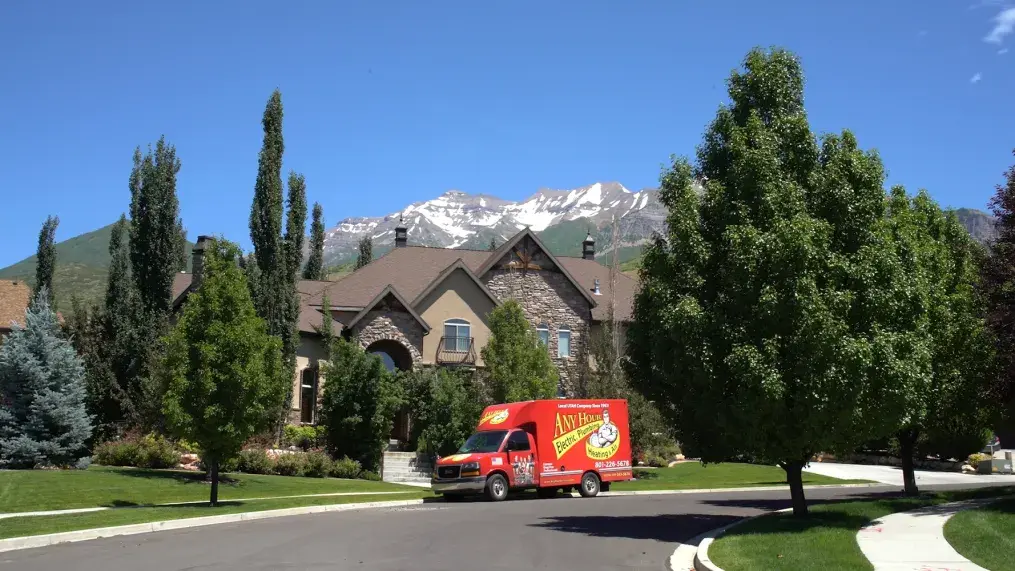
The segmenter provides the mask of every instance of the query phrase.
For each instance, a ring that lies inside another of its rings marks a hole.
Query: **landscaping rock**
[[[967,463],[961,466],[961,472],[964,473],[976,473],[976,469],[975,469],[970,465]]]

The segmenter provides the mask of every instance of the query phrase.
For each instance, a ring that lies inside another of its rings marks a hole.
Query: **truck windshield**
[[[490,453],[498,451],[507,431],[485,431],[476,433],[469,437],[458,451],[458,453]]]

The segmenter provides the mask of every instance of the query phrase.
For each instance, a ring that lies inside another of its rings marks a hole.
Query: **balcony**
[[[476,352],[474,346],[474,338],[470,337],[450,337],[446,336],[441,338],[437,351],[435,362],[440,365],[447,365],[451,366],[458,365],[475,365],[477,358]]]

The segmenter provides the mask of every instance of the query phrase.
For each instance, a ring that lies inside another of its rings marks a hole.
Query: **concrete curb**
[[[309,514],[363,509],[423,505],[423,499],[411,500],[334,504],[301,507],[181,519],[75,531],[0,540],[0,552],[19,550],[111,537],[131,535],[212,525]]]
[[[618,491],[602,492],[598,495],[605,497],[618,496],[652,495],[693,494],[731,492],[776,491],[788,490],[788,486],[755,486],[753,487],[719,488],[676,490],[652,490]],[[888,484],[878,483],[869,483],[867,484],[831,484],[804,486],[804,489],[847,488],[859,488],[888,487]]]
[[[712,530],[703,534],[694,555],[692,570],[697,571],[724,571],[709,559],[708,555],[708,549],[715,539],[724,534],[731,529],[755,519],[776,513],[792,512],[792,507],[742,519],[723,527]]]

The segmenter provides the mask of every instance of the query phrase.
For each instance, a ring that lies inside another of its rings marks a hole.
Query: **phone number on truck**
[[[615,461],[595,462],[594,467],[597,469],[609,468],[630,467],[632,462],[624,460],[622,461]]]

